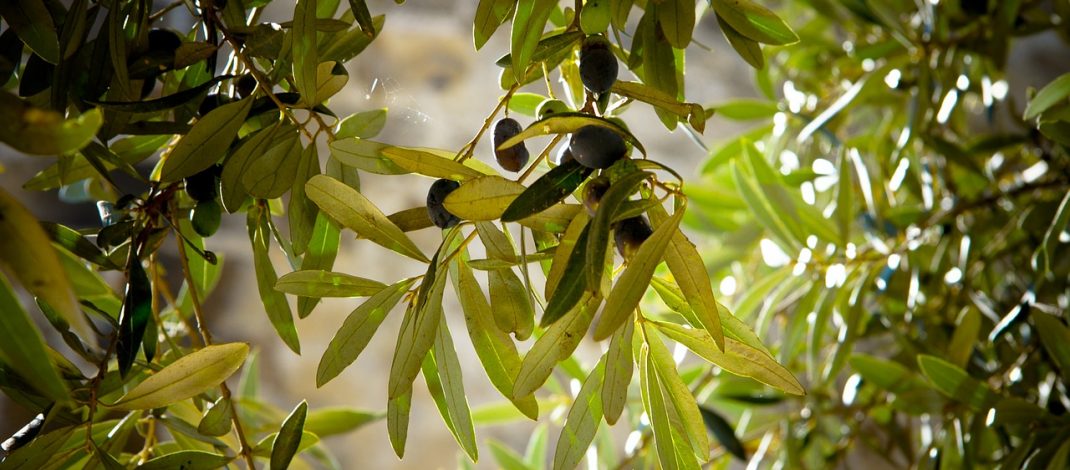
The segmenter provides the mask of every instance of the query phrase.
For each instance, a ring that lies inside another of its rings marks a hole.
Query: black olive
[[[606,40],[600,36],[592,36],[585,40],[580,52],[579,69],[581,80],[585,88],[592,93],[600,94],[609,91],[617,78],[618,72],[618,63]]]
[[[602,198],[610,186],[610,180],[605,176],[600,176],[589,181],[584,188],[583,199],[583,203],[587,211],[591,217],[595,216],[599,203]]]
[[[501,144],[520,133],[524,129],[517,121],[511,118],[502,118],[495,125],[493,139],[495,156],[498,163],[502,168],[508,171],[517,172],[524,168],[529,159],[529,153],[524,143],[522,142],[508,148],[502,149],[498,148]]]
[[[207,201],[215,199],[218,192],[219,180],[221,173],[221,165],[217,164],[193,175],[185,178],[185,190],[188,195],[196,201]]]
[[[570,151],[575,159],[588,168],[599,169],[607,168],[624,156],[627,152],[627,148],[623,139],[618,133],[604,127],[589,125],[582,128],[572,135],[569,146]]]
[[[255,77],[249,73],[243,75],[236,81],[235,86],[236,93],[240,98],[244,98],[250,95],[255,91],[257,84]]]
[[[181,37],[175,32],[165,29],[153,29],[148,32],[148,37],[149,49],[154,52],[174,52],[183,42]]]
[[[614,237],[616,246],[618,251],[625,259],[629,259],[639,248],[642,244],[654,232],[647,219],[643,216],[637,216],[619,221],[614,230]]]
[[[460,219],[446,210],[443,204],[446,197],[461,185],[455,181],[444,179],[439,179],[433,183],[428,192],[427,199],[427,207],[430,218],[434,225],[443,229],[451,227],[460,222]]]

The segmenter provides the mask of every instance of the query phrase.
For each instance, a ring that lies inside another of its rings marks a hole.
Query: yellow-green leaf
[[[519,0],[516,5],[514,13],[511,35],[511,47],[510,52],[512,57],[511,64],[515,79],[519,82],[523,79],[534,52],[542,35],[546,23],[557,4],[558,0]]]
[[[719,15],[716,15],[719,27],[725,37],[733,48],[742,59],[756,69],[763,69],[765,64],[764,56],[758,42],[746,37],[736,30]]]
[[[694,28],[696,19],[695,2],[691,0],[665,0],[659,4],[657,10],[659,24],[667,40],[674,48],[683,49],[690,45],[692,32]]]
[[[549,327],[525,355],[516,379],[513,396],[518,398],[530,395],[545,383],[557,362],[564,360],[570,356],[590,326],[594,314],[601,302],[600,298],[588,295],[569,313]]]
[[[500,218],[506,209],[525,189],[524,185],[499,176],[483,176],[463,183],[445,198],[444,207],[451,213],[465,220],[479,221],[494,220]]]
[[[423,262],[429,261],[415,244],[373,204],[359,192],[335,179],[324,175],[318,175],[311,177],[306,185],[306,194],[323,211],[341,224],[368,239],[390,249]]]
[[[632,345],[635,322],[627,322],[624,327],[620,329],[612,336],[606,356],[606,366],[604,383],[601,393],[601,398],[604,414],[607,424],[612,425],[616,423],[622,413],[627,401],[628,390],[634,370]]]
[[[691,446],[692,450],[700,460],[707,461],[709,457],[709,440],[702,417],[694,397],[687,385],[680,376],[676,368],[672,355],[654,329],[649,328],[650,323],[643,322],[645,344],[649,345],[649,357],[656,373],[668,399],[674,409],[677,419],[682,420],[682,430]]]
[[[419,371],[424,358],[435,342],[438,324],[442,319],[442,300],[446,277],[444,272],[438,272],[437,261],[448,243],[443,243],[443,247],[429,263],[428,271],[422,281],[418,303],[407,309],[402,325],[399,331],[391,366],[388,389],[388,398],[396,398],[411,392],[412,383]]]
[[[599,426],[603,411],[602,400],[599,390],[602,388],[607,359],[604,355],[597,365],[589,374],[585,380],[570,408],[556,446],[553,466],[554,470],[566,470],[576,468],[585,455],[593,440]]]
[[[784,45],[797,42],[799,38],[784,21],[773,12],[752,0],[711,0],[712,5],[718,16],[722,18],[734,29],[749,39],[763,43],[775,45]]]
[[[32,107],[5,91],[0,91],[0,122],[4,123],[0,128],[0,140],[20,152],[32,155],[60,155],[76,151],[87,145],[93,138],[103,123],[103,115],[99,108],[93,108],[77,116],[66,119],[59,113],[51,110]]]
[[[242,343],[226,343],[228,344],[210,345],[180,358],[147,378],[132,389],[112,406],[119,410],[135,410],[159,408],[197,395],[217,386],[230,376],[241,366],[249,352],[249,345]]]
[[[216,469],[224,467],[235,458],[235,457],[194,450],[184,450],[160,456],[147,461],[137,466],[138,470],[168,470],[178,468],[186,470],[207,470]]]
[[[340,162],[348,166],[373,173],[389,175],[405,174],[410,172],[400,167],[390,159],[381,154],[384,149],[391,148],[390,145],[360,138],[339,138],[329,144],[332,156]]]
[[[0,265],[8,272],[31,294],[48,305],[62,316],[71,327],[85,340],[95,337],[77,303],[70,283],[55,250],[51,244],[48,236],[34,216],[4,189],[0,187],[0,241]]]
[[[56,402],[64,402],[68,400],[68,391],[57,368],[49,359],[48,349],[42,336],[18,301],[3,275],[0,275],[0,328],[0,361],[16,372],[21,378],[44,396]]]
[[[164,156],[159,173],[159,180],[163,182],[174,182],[202,171],[219,161],[242,125],[251,108],[253,100],[247,98],[242,100],[220,106],[212,111],[196,122],[188,133],[182,137],[169,153]]]
[[[441,321],[438,325],[434,347],[424,360],[422,370],[430,392],[442,417],[458,443],[473,462],[478,460],[478,453],[472,416],[464,390],[459,360],[453,345],[452,339],[445,321]]]
[[[511,14],[516,4],[515,0],[480,0],[476,9],[473,27],[473,37],[476,50],[480,50],[498,28]]]
[[[317,95],[317,68],[319,64],[319,57],[317,45],[317,39],[318,33],[316,29],[317,15],[317,0],[299,0],[295,3],[291,34],[291,47],[293,63],[293,74],[296,87],[300,93],[303,102],[315,105],[321,101]]]
[[[301,270],[284,275],[276,281],[275,289],[288,294],[311,297],[361,297],[375,295],[387,286],[380,282],[343,273],[318,270]]]
[[[330,342],[319,363],[317,374],[317,387],[322,386],[335,377],[356,359],[365,348],[386,316],[395,306],[416,280],[410,277],[381,290],[361,304],[349,314]]]
[[[407,171],[435,178],[442,178],[457,181],[464,181],[484,176],[483,174],[463,164],[433,153],[423,150],[399,147],[387,147],[381,150],[381,154],[392,161],[399,167]]]
[[[676,97],[657,89],[642,83],[619,80],[613,84],[612,91],[622,96],[647,103],[661,110],[677,115],[683,120],[688,120],[699,133],[704,132],[705,118],[705,110],[698,104],[679,101]]]
[[[803,387],[789,371],[764,352],[731,338],[725,338],[725,349],[722,353],[707,333],[701,330],[687,328],[671,323],[655,322],[658,329],[670,338],[682,344],[700,357],[734,374],[754,379],[790,394],[805,395]]]
[[[599,340],[608,338],[631,316],[650,283],[654,270],[661,260],[684,214],[684,210],[677,210],[674,214],[655,230],[651,236],[643,242],[617,281],[607,298],[602,317],[594,331],[594,339]]]

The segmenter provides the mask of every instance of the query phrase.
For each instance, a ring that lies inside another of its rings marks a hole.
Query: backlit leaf
[[[317,0],[298,0],[295,4],[293,16],[292,37],[293,77],[296,87],[305,103],[317,104],[321,101],[317,96],[317,70],[320,60],[317,45],[316,14]]]
[[[275,289],[289,294],[313,297],[361,297],[375,295],[387,286],[379,282],[343,273],[315,270],[303,270],[286,274],[279,278],[275,285]]]
[[[709,442],[704,423],[693,394],[684,381],[680,377],[671,353],[654,330],[646,328],[652,323],[644,322],[642,326],[645,330],[643,336],[649,348],[649,357],[665,393],[666,398],[673,408],[678,419],[682,421],[682,430],[690,444],[692,450],[699,459],[703,461],[708,460],[709,450]]]
[[[510,205],[526,189],[523,185],[499,176],[484,176],[463,183],[445,198],[444,207],[451,213],[465,220],[479,221],[494,220],[500,218]]]
[[[498,327],[504,331],[514,333],[517,340],[524,340],[531,336],[534,326],[534,311],[525,285],[511,268],[507,268],[488,272],[490,299],[493,316]]]
[[[527,67],[538,44],[547,21],[557,4],[557,0],[518,0],[514,12],[510,52],[512,57],[511,64],[514,76],[517,81],[523,80]]]
[[[411,391],[412,383],[419,371],[424,358],[434,343],[439,322],[442,321],[442,299],[446,278],[445,273],[438,272],[438,260],[448,243],[444,243],[429,264],[428,270],[421,282],[420,292],[417,304],[407,309],[398,337],[391,365],[391,370],[388,387],[388,397],[397,398]],[[449,232],[456,234],[456,230]]]
[[[151,459],[141,464],[136,468],[144,470],[165,470],[179,468],[186,470],[210,470],[219,468],[225,466],[235,458],[203,451],[191,450],[183,450]]]
[[[599,423],[602,418],[602,400],[600,392],[606,367],[606,357],[603,357],[584,381],[569,411],[556,445],[553,469],[572,469],[576,468],[585,455],[598,429]]]
[[[511,15],[516,4],[515,0],[480,0],[476,9],[473,28],[473,37],[476,50],[480,50],[502,23]]]
[[[0,361],[10,367],[39,392],[50,399],[59,402],[65,402],[68,398],[68,391],[56,367],[49,359],[48,349],[42,336],[16,298],[4,276],[0,275],[0,309],[3,313],[0,317]]]
[[[711,0],[712,5],[718,16],[724,19],[732,28],[751,40],[774,45],[784,45],[796,42],[800,39],[783,20],[770,10],[751,0]]]
[[[31,155],[59,155],[79,150],[91,141],[103,124],[103,114],[99,108],[93,108],[75,117],[65,118],[59,113],[51,110],[33,107],[5,91],[0,91],[0,122],[5,123],[0,128],[0,141],[23,153]]]
[[[598,117],[576,112],[555,113],[541,120],[532,123],[520,133],[500,144],[498,148],[509,148],[533,137],[552,134],[570,134],[583,127],[591,125],[606,128],[619,134],[643,154],[646,154],[645,148],[629,131],[613,121]]]
[[[440,413],[454,437],[472,461],[478,461],[478,452],[472,418],[463,385],[460,365],[446,322],[441,320],[438,325],[434,347],[423,361],[423,373]]]
[[[457,181],[465,181],[483,176],[480,172],[450,159],[423,150],[398,147],[387,147],[381,150],[383,156],[391,160],[398,166],[407,171],[434,178],[442,178]]]
[[[147,378],[128,392],[111,407],[120,410],[134,410],[158,408],[195,396],[219,385],[240,367],[249,351],[249,345],[242,343],[229,343],[207,346],[182,357]]]
[[[217,107],[195,123],[190,131],[179,140],[177,144],[163,158],[162,168],[160,167],[159,180],[163,182],[173,182],[192,175],[206,169],[222,159],[222,150],[227,148],[235,137],[251,108],[253,100],[245,99]]]
[[[6,22],[18,35],[21,40],[35,53],[49,63],[57,64],[61,61],[59,39],[53,19],[44,3],[33,0],[16,0],[3,2],[0,6],[0,13]]]
[[[516,379],[513,396],[518,398],[530,395],[544,384],[558,362],[566,359],[570,356],[585,334],[601,301],[601,298],[586,296],[577,306],[560,320],[552,324],[525,355]]]

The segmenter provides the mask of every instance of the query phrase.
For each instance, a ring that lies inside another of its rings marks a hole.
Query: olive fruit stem
[[[459,151],[455,161],[462,162],[471,157],[479,140],[490,126],[496,117],[499,111],[503,109],[516,91],[520,88],[521,84],[518,82],[512,86],[500,100],[492,112],[486,118],[482,126],[474,137],[466,144]]]
[[[195,283],[192,277],[188,259],[184,243],[176,237],[183,276],[189,288],[190,297],[198,328],[204,344],[208,345],[212,344],[212,336],[207,326],[197,290],[193,287]],[[228,403],[233,411],[231,416],[234,429],[240,445],[239,451],[246,463],[249,470],[255,470],[255,463],[252,454],[252,448],[246,438],[244,429],[240,420],[240,416],[231,397],[231,393],[225,381],[220,383],[220,390],[222,398]],[[172,226],[178,227],[174,223]]]
[[[563,136],[559,134],[549,143],[539,155],[534,162],[532,162],[522,175],[517,180],[518,183],[522,183],[534,170],[539,164],[541,162],[546,159],[550,151],[559,143]]]

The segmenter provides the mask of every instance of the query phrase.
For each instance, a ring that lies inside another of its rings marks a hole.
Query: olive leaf
[[[289,294],[310,297],[361,297],[376,294],[387,286],[383,283],[343,273],[332,272],[319,270],[301,270],[292,272],[282,276],[276,281],[275,289]]]
[[[283,422],[281,427],[271,446],[270,468],[287,469],[292,459],[297,452],[302,440],[304,424],[307,413],[307,401],[302,401]]]
[[[135,410],[159,408],[192,397],[219,385],[242,365],[249,351],[249,345],[242,343],[226,343],[228,344],[210,345],[179,358],[159,371],[153,374],[137,385],[110,407],[120,410]]]
[[[14,371],[37,391],[52,400],[59,402],[67,402],[69,392],[56,367],[49,359],[48,349],[41,334],[34,326],[32,321],[19,303],[5,277],[0,274],[0,311],[5,312],[0,317],[0,360]]]
[[[547,209],[562,201],[575,191],[594,170],[583,166],[577,160],[571,160],[552,169],[533,182],[511,201],[505,210],[500,215],[503,222],[510,222],[520,220]]]
[[[604,355],[584,381],[565,419],[565,423],[557,442],[554,457],[553,469],[575,469],[585,455],[598,429],[603,410],[602,398],[598,390],[602,388],[607,359]]]
[[[228,147],[248,115],[252,105],[252,99],[245,99],[220,106],[209,113],[195,123],[193,127],[162,159],[162,165],[159,170],[159,180],[163,182],[173,182],[193,175],[208,168],[223,158],[220,150]]]

